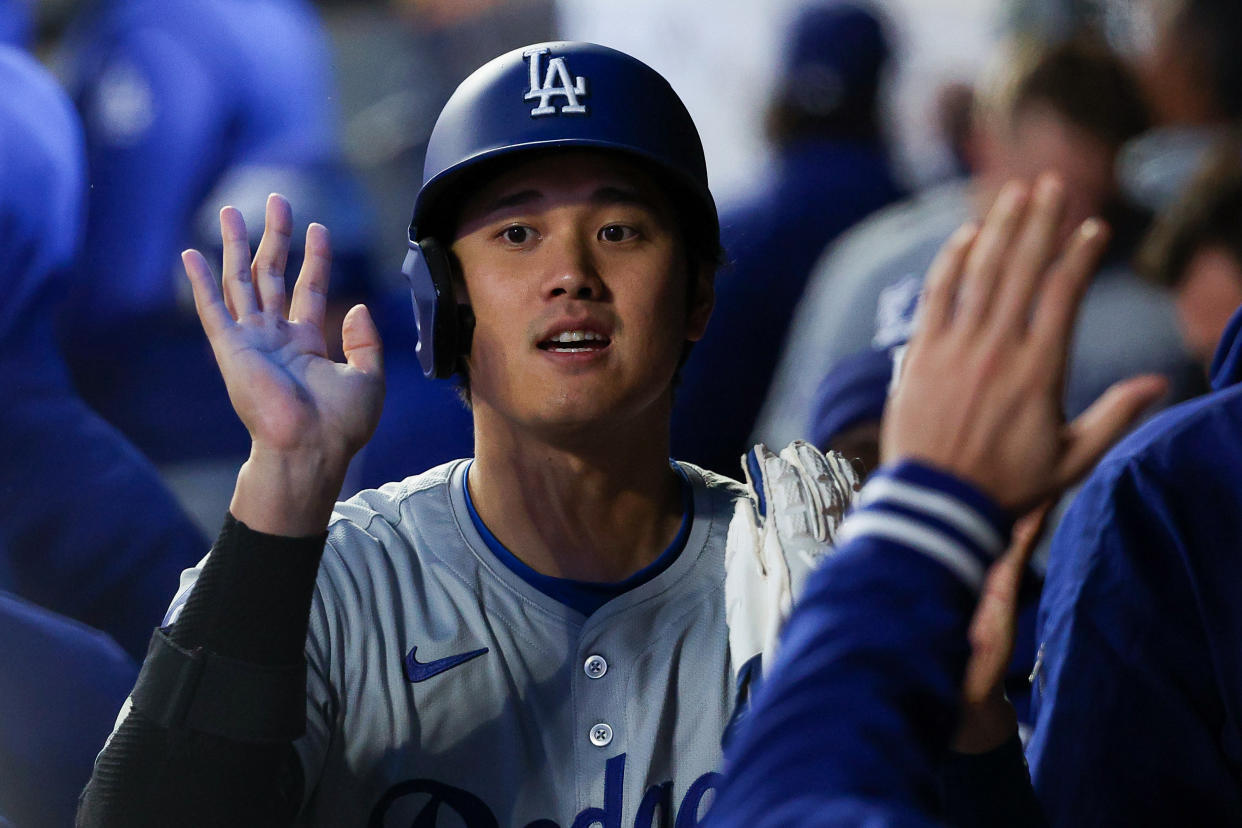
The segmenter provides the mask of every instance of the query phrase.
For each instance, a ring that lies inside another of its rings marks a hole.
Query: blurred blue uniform
[[[1242,312],[1234,315],[1219,347],[1213,369],[1213,393],[1168,410],[1125,439],[1100,464],[1070,508],[1054,538],[1040,615],[1041,661],[1035,675],[1036,730],[1028,749],[1034,782],[1053,824],[1182,825],[1236,825],[1242,812],[1242,409]]]
[[[106,635],[0,591],[0,661],[6,668],[0,671],[0,826],[6,818],[22,828],[61,827],[73,824],[78,795],[90,777],[94,760],[112,728],[117,714],[137,676],[138,666]]]
[[[4,44],[21,47],[29,46],[32,32],[31,7],[31,0],[0,0],[0,44]]]
[[[729,263],[716,277],[716,304],[708,332],[684,367],[675,402],[672,429],[672,455],[736,477],[739,457],[750,448],[749,439],[776,367],[789,323],[813,266],[829,242],[859,220],[901,196],[873,118],[879,77],[890,51],[879,22],[870,12],[853,4],[841,3],[807,10],[792,25],[793,36],[775,106],[791,124],[779,147],[776,173],[764,191],[722,215],[722,239]]]
[[[71,105],[54,81],[24,52],[0,46],[0,210],[0,389],[0,499],[0,588],[106,631],[139,657],[182,570],[195,562],[208,545],[160,482],[150,464],[76,396],[55,342],[54,315],[69,286],[68,275],[81,230],[83,187],[82,134]]]
[[[255,244],[263,228],[263,204],[268,192],[281,191],[292,202],[296,225],[289,275],[296,276],[304,223],[319,220],[332,230],[334,251],[333,296],[357,295],[364,287],[367,220],[354,186],[342,167],[328,43],[313,6],[302,0],[103,0],[77,22],[66,40],[67,82],[83,118],[87,139],[90,194],[82,272],[66,327],[74,376],[85,398],[158,463],[246,453],[250,442],[232,408],[196,317],[177,253],[187,246],[218,246],[217,210],[229,202],[242,209]]]
[[[811,578],[782,635],[780,654],[726,752],[726,780],[706,821],[713,826],[931,826],[942,817],[938,770],[955,726],[960,686],[969,653],[967,632],[987,567],[1005,546],[1010,522],[985,495],[959,480],[919,464],[905,463],[879,470],[861,492],[859,505],[842,526],[838,550]],[[1017,789],[1000,807],[1014,810],[1016,819],[994,824],[1015,825],[1038,808]]]

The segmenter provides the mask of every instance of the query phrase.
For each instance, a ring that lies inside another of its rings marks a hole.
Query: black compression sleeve
[[[169,636],[179,646],[189,648],[201,646],[217,654],[257,664],[281,665],[301,660],[305,644],[311,599],[327,533],[305,538],[286,538],[253,531],[229,514],[206,564],[177,621],[170,627]]]
[[[290,823],[302,796],[301,768],[290,741],[235,739],[182,726],[161,727],[154,722],[165,717],[136,703],[99,758],[79,807],[78,824],[88,826],[223,825],[281,825]],[[229,515],[207,562],[178,620],[165,631],[169,642],[199,658],[221,657],[252,667],[280,670],[303,664],[310,605],[326,534],[307,538],[284,538],[255,532]],[[299,705],[297,711],[283,711],[305,717],[303,695],[283,703]]]

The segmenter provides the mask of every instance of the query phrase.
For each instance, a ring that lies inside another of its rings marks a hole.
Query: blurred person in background
[[[1133,64],[1153,119],[1153,128],[1129,143],[1119,159],[1119,175],[1125,192],[1152,211],[1165,210],[1191,180],[1217,143],[1227,136],[1230,126],[1242,117],[1242,52],[1237,47],[1242,38],[1242,5],[1232,0],[1139,0],[1131,5],[1119,39]]]
[[[1100,42],[1090,39],[1076,39],[1053,45],[1025,44],[998,55],[978,97],[969,156],[975,165],[971,179],[938,186],[871,217],[841,237],[813,272],[788,334],[778,370],[754,437],[775,444],[807,432],[812,396],[826,370],[843,357],[869,347],[884,347],[906,335],[892,320],[918,294],[922,276],[938,248],[959,223],[984,213],[1004,180],[1012,178],[1031,180],[1042,171],[1058,172],[1068,185],[1065,233],[1088,216],[1103,215],[1115,226],[1112,245],[1085,301],[1071,356],[1066,402],[1068,416],[1076,415],[1117,379],[1146,371],[1174,377],[1173,399],[1189,395],[1189,372],[1168,296],[1135,278],[1128,265],[1142,221],[1119,200],[1113,170],[1115,155],[1125,141],[1143,131],[1147,122],[1139,91],[1120,60]]]
[[[81,129],[71,103],[46,71],[22,50],[0,45],[0,296],[0,388],[0,498],[0,726],[0,823],[30,828],[71,825],[79,792],[90,776],[94,757],[134,679],[152,627],[159,623],[168,590],[178,583],[179,572],[202,556],[207,543],[162,485],[153,467],[76,396],[54,337],[54,317],[67,292],[80,235],[84,201],[84,162]]]
[[[1188,349],[1207,374],[1221,338],[1233,313],[1242,303],[1242,145],[1235,139],[1225,143],[1196,179],[1158,219],[1142,249],[1138,261],[1143,274],[1156,284],[1171,290],[1174,294],[1179,326]]]
[[[88,160],[88,215],[80,275],[65,314],[64,334],[73,377],[85,399],[163,469],[203,525],[213,525],[224,507],[211,483],[219,473],[231,477],[248,452],[248,436],[234,415],[183,283],[176,271],[178,251],[194,243],[218,250],[214,216],[220,204],[233,203],[250,216],[262,215],[267,194],[277,189],[289,194],[306,214],[332,224],[335,248],[343,252],[333,275],[332,307],[339,314],[368,291],[367,210],[343,165],[329,47],[315,8],[303,0],[107,0],[88,6],[72,23],[61,46],[61,70],[84,122]]]
[[[745,451],[783,342],[785,331],[814,261],[833,238],[868,214],[900,197],[881,132],[879,95],[891,48],[882,22],[869,6],[853,3],[809,6],[796,17],[789,30],[781,78],[768,112],[768,134],[776,153],[775,174],[758,193],[727,211],[722,219],[722,237],[729,263],[716,278],[716,305],[709,335],[697,346],[684,368],[674,408],[673,454],[721,473],[732,474]]]
[[[1154,275],[1172,283],[1192,346],[1200,356],[1212,340],[1219,339],[1211,369],[1212,392],[1154,417],[1106,456],[1077,495],[1053,539],[1039,617],[1039,658],[1032,674],[1036,727],[1027,749],[1034,785],[1052,825],[1235,826],[1242,811],[1242,605],[1240,601],[1242,525],[1242,328],[1242,274],[1238,252],[1242,196],[1236,145],[1231,174],[1212,167],[1161,222],[1150,251]],[[1218,323],[1234,307],[1221,337]]]
[[[81,127],[64,94],[28,54],[0,46],[0,275],[0,386],[6,391],[0,403],[0,472],[0,588],[106,631],[137,659],[145,652],[150,632],[162,616],[168,590],[178,582],[180,572],[204,554],[207,542],[161,483],[153,467],[76,395],[56,341],[54,319],[78,273],[72,273],[82,225],[84,182]]]

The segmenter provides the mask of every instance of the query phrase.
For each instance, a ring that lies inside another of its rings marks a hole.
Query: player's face
[[[482,410],[537,427],[571,429],[623,421],[646,411],[667,421],[672,379],[685,342],[701,338],[711,307],[710,280],[696,278],[696,298],[689,298],[689,268],[670,203],[645,169],[610,153],[575,151],[530,160],[498,176],[464,205],[452,249],[459,262],[476,323],[468,364],[476,419]]]
[[[989,206],[1005,182],[1018,179],[1032,183],[1042,174],[1049,171],[1057,173],[1065,184],[1065,208],[1059,231],[1059,244],[1064,244],[1083,221],[1101,211],[1115,190],[1113,153],[1103,142],[1047,106],[1035,102],[1022,108],[1004,137],[992,136],[993,147],[984,154],[985,200]]]

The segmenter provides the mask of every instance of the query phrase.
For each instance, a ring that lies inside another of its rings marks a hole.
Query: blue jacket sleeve
[[[1239,633],[1242,617],[1236,598],[1242,571],[1236,544],[1242,527],[1236,484],[1236,423],[1206,421],[1182,433],[1201,445],[1154,445],[1139,455],[1106,461],[1083,489],[1054,537],[1040,615],[1041,651],[1035,674],[1036,729],[1028,749],[1034,784],[1052,824],[1151,826],[1184,825],[1235,825],[1242,810],[1242,741],[1239,737]]]
[[[955,725],[958,693],[969,650],[966,632],[987,567],[1004,545],[1010,525],[993,504],[971,487],[924,466],[905,464],[878,472],[863,490],[859,507],[842,528],[839,551],[813,576],[784,633],[780,655],[726,753],[726,783],[710,817],[715,825],[828,825],[923,826],[938,824],[937,768]]]

